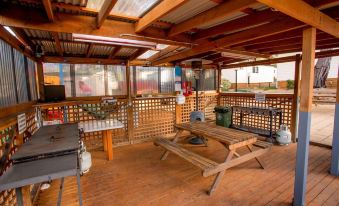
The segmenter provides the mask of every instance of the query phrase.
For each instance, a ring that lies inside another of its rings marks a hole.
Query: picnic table
[[[217,174],[214,181],[208,192],[210,196],[216,189],[220,183],[227,169],[245,162],[249,160],[254,159],[258,162],[262,169],[264,169],[264,164],[259,158],[259,156],[268,152],[273,144],[267,142],[261,141],[257,139],[258,135],[251,133],[223,127],[215,125],[214,123],[196,121],[196,122],[177,124],[175,126],[178,130],[173,140],[171,140],[164,138],[156,138],[154,142],[155,145],[160,146],[166,149],[161,158],[161,160],[165,160],[169,154],[171,152],[188,161],[202,170],[202,175],[206,177]],[[195,153],[176,143],[182,138],[182,131],[189,131],[192,135],[197,135],[220,142],[228,152],[228,154],[224,162],[219,163]],[[242,147],[248,147],[249,152],[241,156],[237,153],[237,149]]]

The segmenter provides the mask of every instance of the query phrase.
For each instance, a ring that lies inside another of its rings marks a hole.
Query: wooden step
[[[273,144],[265,141],[257,140],[254,144],[253,142],[253,146],[259,147],[264,149],[267,148],[271,147],[272,145]]]
[[[155,144],[160,146],[173,153],[181,157],[187,161],[200,168],[203,170],[211,169],[217,166],[219,164],[218,163],[192,152],[188,150],[183,148],[177,144],[170,141],[170,140],[163,138],[156,138],[154,142]]]

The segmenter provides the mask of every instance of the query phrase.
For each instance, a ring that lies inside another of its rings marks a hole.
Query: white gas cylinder
[[[80,154],[80,169],[82,174],[87,173],[89,170],[92,164],[91,158],[91,154],[85,150],[87,149],[85,147],[84,149]]]
[[[278,130],[276,139],[279,144],[282,145],[289,145],[287,144],[291,143],[291,133],[287,125],[282,124],[281,126],[280,124],[280,129]]]

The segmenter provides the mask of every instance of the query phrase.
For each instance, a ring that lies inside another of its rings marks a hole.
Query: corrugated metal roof
[[[241,17],[248,15],[246,14],[241,12],[237,12],[233,14],[225,17],[226,18],[218,19],[217,19],[211,22],[209,22],[206,24],[201,25],[198,27],[196,28],[201,29],[207,29],[214,26],[230,21],[234,20]]]
[[[72,41],[73,39],[72,38],[72,34],[70,33],[58,33],[59,39],[61,40]]]
[[[41,45],[43,46],[43,51],[46,53],[52,53],[52,54],[56,53],[55,44],[55,42],[49,41],[41,41],[40,44]]]
[[[94,56],[107,56],[111,54],[114,48],[115,47],[110,46],[98,45],[94,45],[93,48],[91,55]]]
[[[217,5],[219,5],[218,4],[210,0],[190,0],[190,1],[181,6],[163,17],[159,20],[166,22],[174,24],[177,24],[190,18]]]
[[[87,0],[53,0],[53,2],[63,3],[70,4],[76,6],[86,6],[87,4]]]
[[[81,43],[69,42],[62,42],[61,45],[65,53],[69,54],[78,55],[86,54],[88,49],[88,44]]]
[[[161,0],[118,0],[113,8],[111,12],[111,14],[123,15],[128,16],[139,17],[141,16],[160,1]],[[85,7],[99,11],[103,4],[104,0],[88,0],[87,6]]]
[[[131,48],[122,48],[116,55],[116,56],[123,57],[128,57],[130,56],[137,51],[137,49]]]
[[[52,39],[52,38],[49,32],[47,31],[36,30],[28,29],[24,29],[25,32],[28,37],[38,38],[45,39]]]

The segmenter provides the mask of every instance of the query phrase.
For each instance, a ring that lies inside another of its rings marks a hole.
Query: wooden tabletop
[[[196,122],[185,123],[181,124],[176,124],[175,126],[176,128],[189,131],[194,134],[204,136],[204,137],[213,139],[228,145],[232,145],[247,141],[252,143],[256,141],[258,136],[258,135],[251,133],[228,128],[216,125],[213,123],[196,121]]]

